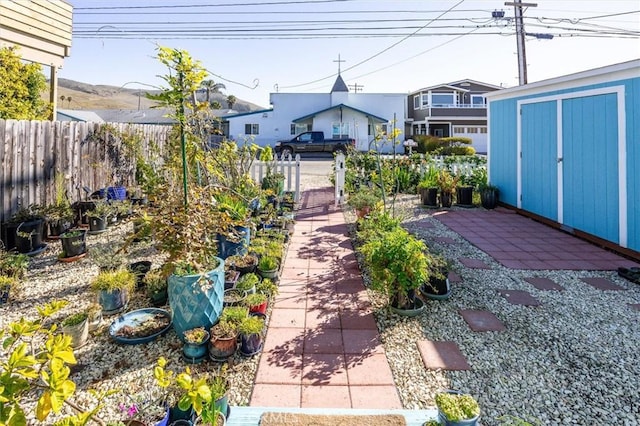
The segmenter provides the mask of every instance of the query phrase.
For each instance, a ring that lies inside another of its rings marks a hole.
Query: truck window
[[[299,136],[299,141],[302,142],[308,142],[312,140],[312,134],[310,133],[306,133]]]

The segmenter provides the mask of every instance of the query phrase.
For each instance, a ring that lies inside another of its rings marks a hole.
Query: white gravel
[[[427,301],[427,313],[415,319],[400,318],[385,311],[376,295],[370,292],[384,345],[404,407],[408,409],[433,408],[435,391],[452,388],[472,393],[481,403],[484,425],[496,425],[500,416],[513,415],[546,424],[599,424],[636,425],[640,416],[640,329],[637,312],[628,307],[628,303],[640,303],[640,287],[622,279],[612,272],[570,271],[519,271],[503,267],[433,218],[430,211],[418,208],[416,197],[406,197],[399,210],[403,212],[405,226],[452,261],[463,282],[454,286],[453,296],[446,302]],[[180,371],[185,365],[180,358],[181,345],[173,330],[157,341],[145,345],[125,346],[113,343],[106,332],[110,321],[106,320],[86,346],[75,351],[80,364],[73,376],[78,385],[78,403],[87,404],[92,399],[86,389],[121,389],[124,393],[107,398],[101,417],[107,420],[122,418],[118,404],[131,402],[126,395],[148,396],[157,392],[151,371],[159,355],[167,358],[172,368]],[[99,272],[89,257],[74,263],[57,262],[60,243],[53,241],[46,252],[32,259],[27,279],[20,294],[0,308],[0,328],[23,316],[33,317],[35,306],[55,298],[63,298],[72,302],[59,316],[88,305],[94,298],[87,284]],[[415,342],[422,339],[455,341],[466,356],[473,370],[459,372],[429,371],[424,368]],[[248,405],[259,357],[245,358],[237,356],[231,364],[229,375],[232,386],[230,401],[232,405]],[[502,332],[476,333],[471,331],[459,314],[458,309],[480,309],[492,311],[508,328]],[[527,290],[543,303],[539,308],[509,305],[496,291],[503,288]],[[119,225],[105,234],[88,237],[89,246],[119,241],[132,227],[129,223]],[[605,277],[629,290],[620,292],[602,292],[580,281],[579,277]],[[564,292],[538,291],[522,279],[529,276],[549,277],[566,288]],[[163,259],[152,247],[142,242],[129,253],[129,261],[149,259],[158,267]],[[468,269],[455,260],[459,257],[478,258],[489,264],[490,270]],[[303,175],[302,190],[329,185],[325,177]],[[135,293],[128,309],[149,306],[143,293]],[[213,371],[220,365],[208,362],[191,367],[197,372]],[[432,239],[438,236],[452,237],[457,244],[441,244]],[[422,228],[425,222],[433,223],[434,228]],[[347,220],[352,221],[353,215],[347,211]]]

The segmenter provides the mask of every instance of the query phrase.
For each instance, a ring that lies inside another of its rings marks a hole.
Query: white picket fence
[[[445,162],[445,156],[431,156],[431,160],[427,163],[423,162],[416,166],[420,168],[420,176],[424,175],[427,171],[429,167],[436,167],[438,170],[448,168],[453,173],[459,176],[471,176],[475,168],[487,166],[472,164],[468,162],[452,163],[448,165]],[[335,183],[334,187],[335,191],[335,206],[343,204],[345,196],[345,181],[346,167],[344,154],[338,153],[335,159]],[[390,160],[393,159],[393,155],[381,155],[382,159]]]
[[[275,173],[282,173],[285,177],[285,182],[284,191],[295,191],[295,203],[298,204],[300,200],[300,182],[301,168],[300,155],[296,154],[295,158],[290,155],[277,158],[277,157],[271,162],[255,161],[250,169],[251,177],[258,182],[262,182],[263,177],[265,176],[269,167]]]

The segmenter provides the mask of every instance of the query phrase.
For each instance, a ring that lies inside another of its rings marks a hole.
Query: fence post
[[[343,153],[339,152],[336,156],[335,161],[336,165],[335,168],[335,207],[342,205],[344,197],[345,177],[345,157]]]

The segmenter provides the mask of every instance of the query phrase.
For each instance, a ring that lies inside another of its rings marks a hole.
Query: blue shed
[[[500,201],[534,216],[559,224],[562,228],[618,247],[634,256],[640,256],[640,59],[498,91],[487,93],[489,133],[488,150],[489,181],[500,188]]]

